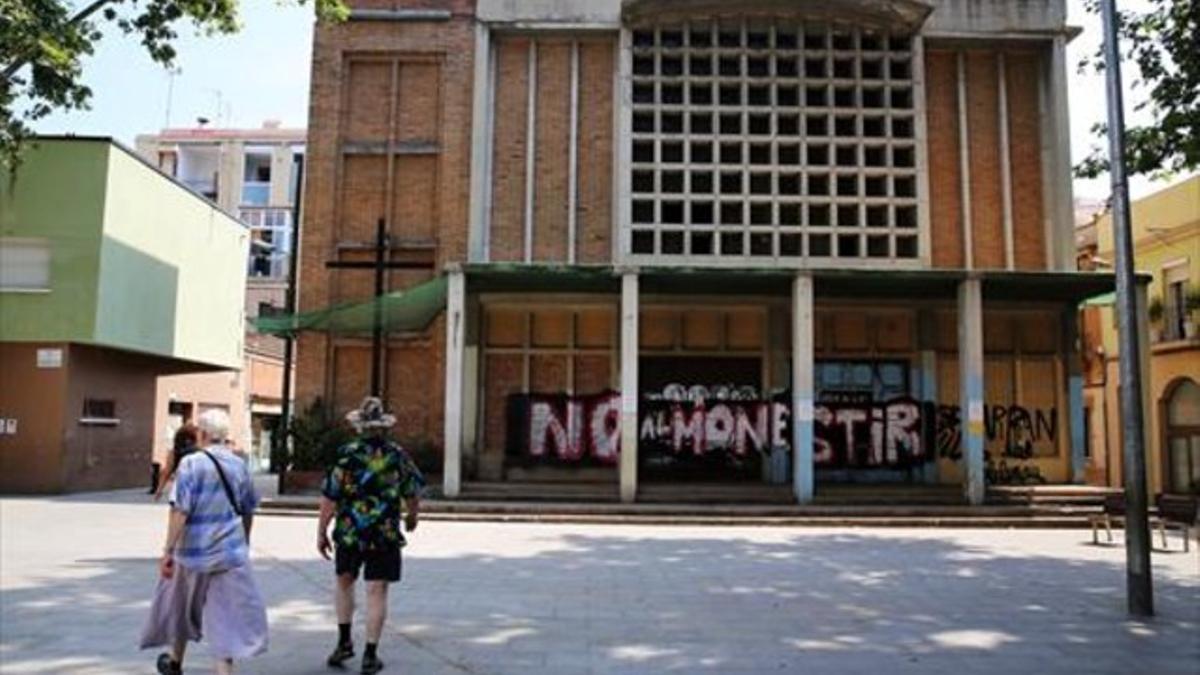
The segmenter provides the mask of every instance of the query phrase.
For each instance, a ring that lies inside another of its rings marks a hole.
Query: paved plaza
[[[1124,613],[1124,549],[1092,546],[1085,531],[833,529],[508,524],[424,521],[406,552],[404,585],[392,598],[391,617],[381,652],[390,673],[784,673],[1200,673],[1200,555],[1154,553],[1158,617],[1147,623],[1130,621]],[[0,499],[0,670],[4,673],[150,673],[154,653],[138,653],[135,645],[155,581],[155,559],[165,528],[165,509],[129,491],[96,495]],[[326,673],[323,660],[335,637],[330,599],[331,567],[315,554],[313,518],[263,517],[255,523],[254,567],[270,607],[271,652],[244,664],[240,672],[272,674]],[[188,672],[208,672],[209,663],[200,647]],[[361,619],[354,627],[361,645]]]

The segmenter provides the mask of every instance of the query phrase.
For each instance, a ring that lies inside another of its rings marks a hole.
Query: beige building
[[[1150,492],[1200,493],[1200,279],[1200,174],[1132,203],[1132,216],[1135,268],[1153,277],[1148,290],[1149,345],[1145,345],[1149,376],[1142,383],[1150,405],[1146,417],[1147,474]],[[1084,312],[1083,328],[1085,367],[1085,415],[1087,420],[1088,475],[1091,482],[1116,486],[1122,485],[1122,458],[1119,404],[1119,352],[1112,296],[1095,300]],[[1112,265],[1114,254],[1111,213],[1096,218],[1090,237],[1081,238],[1081,261],[1102,269]],[[1089,238],[1092,243],[1093,254],[1087,252]]]
[[[283,344],[280,339],[254,333],[249,322],[260,314],[284,309],[293,234],[294,207],[299,193],[306,132],[302,129],[282,129],[277,122],[268,121],[259,129],[221,129],[202,127],[164,130],[158,134],[137,137],[137,150],[144,158],[230,213],[235,213],[251,230],[251,248],[246,267],[246,328],[244,360],[242,370],[163,377],[158,387],[156,452],[165,454],[175,429],[211,407],[229,411],[235,431],[234,440],[242,448],[250,452],[257,466],[266,467],[269,461],[270,435],[280,416],[283,369]]]

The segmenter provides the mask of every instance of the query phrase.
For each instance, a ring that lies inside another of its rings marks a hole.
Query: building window
[[[177,154],[173,151],[160,151],[158,154],[158,165],[159,169],[168,175],[173,177],[177,177],[178,159]]]
[[[913,259],[919,257],[914,87],[910,38],[820,25],[732,20],[634,30],[632,43],[631,202],[626,254],[754,259]]]
[[[265,206],[269,203],[270,195],[271,167],[272,155],[268,152],[248,152],[246,152],[244,163],[242,205]]]
[[[815,365],[816,400],[828,403],[851,403],[884,402],[910,395],[909,382],[909,364],[903,360],[830,360],[818,359]]]
[[[1166,428],[1168,479],[1167,484],[1169,492],[1184,493],[1200,493],[1200,385],[1190,379],[1185,379],[1173,387],[1166,403]]]
[[[115,401],[111,399],[84,398],[79,424],[99,426],[111,426],[119,423],[116,413]]]
[[[50,288],[51,251],[49,242],[44,239],[20,238],[0,238],[0,292],[48,292]]]
[[[1163,340],[1180,340],[1186,337],[1186,323],[1188,318],[1187,299],[1189,283],[1187,260],[1182,260],[1163,269],[1163,279],[1165,287],[1163,313]]]

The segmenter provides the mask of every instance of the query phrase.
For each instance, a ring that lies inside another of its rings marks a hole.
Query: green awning
[[[395,291],[364,302],[346,303],[318,310],[291,315],[276,315],[256,318],[251,321],[259,333],[280,336],[294,335],[301,332],[320,332],[338,335],[371,335],[377,315],[385,332],[414,332],[424,330],[446,306],[447,286],[446,276],[439,276],[431,280],[401,291]]]
[[[1111,292],[1091,298],[1082,304],[1089,306],[1106,306],[1115,305],[1116,301],[1116,292]]]

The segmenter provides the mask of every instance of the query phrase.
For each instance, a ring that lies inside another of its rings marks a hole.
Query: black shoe
[[[383,669],[384,665],[377,656],[373,655],[365,654],[362,661],[361,670],[362,675],[373,675]]]
[[[181,675],[182,671],[181,664],[172,660],[169,654],[163,652],[158,658],[156,663],[157,671],[160,675]]]
[[[354,649],[352,643],[346,643],[342,644],[338,644],[328,658],[326,663],[331,667],[342,667],[344,662],[355,655]]]

